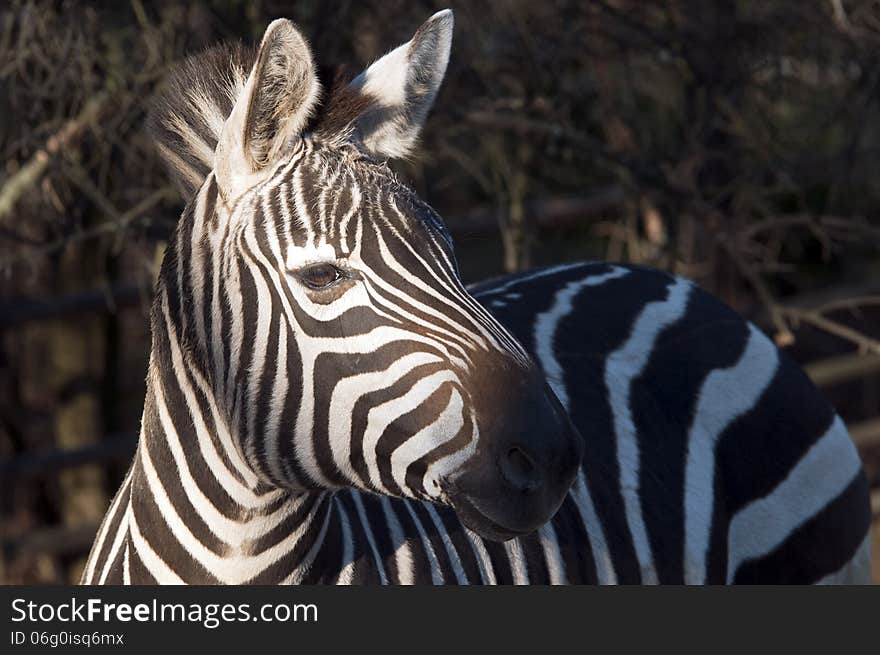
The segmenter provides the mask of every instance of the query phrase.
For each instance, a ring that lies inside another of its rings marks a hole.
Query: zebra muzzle
[[[500,542],[532,532],[551,519],[563,502],[573,482],[582,459],[584,447],[583,440],[554,395],[544,384],[528,386],[510,400],[490,425],[491,430],[481,432],[481,443],[475,455],[446,482],[445,490],[450,502],[463,523],[483,538]]]

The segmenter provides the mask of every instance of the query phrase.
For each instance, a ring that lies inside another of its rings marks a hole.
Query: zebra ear
[[[246,83],[223,127],[215,154],[214,168],[220,187],[228,197],[234,197],[253,184],[254,178],[275,162],[289,145],[291,140],[299,135],[319,97],[320,89],[310,49],[306,41],[291,21],[279,18],[271,23],[264,34],[257,57]]]
[[[368,97],[371,105],[354,122],[354,137],[369,154],[378,158],[404,157],[411,152],[445,75],[450,53],[454,22],[452,10],[446,9],[435,14],[418,29],[411,40],[380,58],[350,83],[350,89]]]

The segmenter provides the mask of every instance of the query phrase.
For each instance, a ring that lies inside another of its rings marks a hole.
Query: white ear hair
[[[372,106],[359,117],[355,124],[355,137],[364,150],[378,158],[403,157],[410,153],[417,139],[445,75],[450,53],[454,23],[452,10],[446,9],[435,14],[419,28],[411,40],[380,58],[351,82],[351,89],[368,96],[373,102]]]
[[[224,125],[215,154],[214,168],[219,185],[227,198],[233,198],[250,185],[279,158],[292,139],[299,135],[319,97],[320,88],[308,44],[291,21],[279,18],[271,23],[264,34],[256,60],[245,85]]]

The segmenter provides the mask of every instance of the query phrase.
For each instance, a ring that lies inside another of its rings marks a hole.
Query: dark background
[[[430,14],[450,4],[455,10],[456,30],[449,70],[417,155],[395,168],[448,221],[466,280],[573,259],[608,259],[652,265],[692,278],[759,324],[802,364],[833,401],[851,429],[875,486],[880,482],[880,41],[880,4],[874,0],[507,0],[495,2],[330,1],[102,2],[10,0],[0,8],[0,583],[75,581],[92,537],[133,451],[142,406],[149,341],[147,310],[163,247],[184,203],[169,184],[143,126],[146,101],[172,64],[224,38],[255,42],[274,17],[292,17],[310,39],[320,65],[352,64],[352,73],[408,38]]]

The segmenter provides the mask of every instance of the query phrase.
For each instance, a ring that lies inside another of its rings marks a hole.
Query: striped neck
[[[210,389],[194,367],[186,366],[184,352],[161,330],[156,329],[139,448],[132,473],[131,502],[132,535],[137,552],[157,555],[148,568],[152,576],[167,574],[170,582],[176,577],[191,583],[300,583],[320,572],[320,554],[324,549],[333,495],[327,492],[294,493],[267,484],[248,467],[236,445],[235,432]]]

